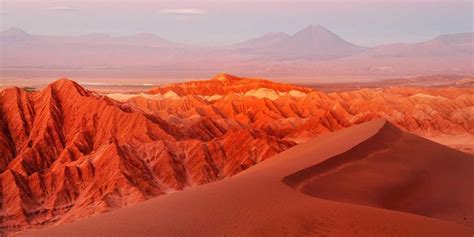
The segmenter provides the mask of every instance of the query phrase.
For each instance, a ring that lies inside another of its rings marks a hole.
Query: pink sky
[[[414,42],[426,40],[443,33],[472,32],[472,2],[451,0],[440,1],[420,0],[411,1],[405,0],[378,0],[304,1],[178,1],[148,1],[140,0],[118,1],[106,0],[94,1],[86,0],[80,1],[74,0],[70,1],[46,0],[41,1],[21,0],[2,0],[0,14],[2,31],[12,27],[18,27],[35,34],[54,34],[77,35],[99,32],[114,35],[122,35],[145,32],[152,33],[173,41],[205,45],[223,45],[237,42],[269,32],[279,31],[293,33],[310,24],[320,24],[332,30],[351,42],[367,46],[396,41]]]

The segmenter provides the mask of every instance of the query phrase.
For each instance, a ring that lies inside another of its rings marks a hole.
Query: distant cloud
[[[59,11],[70,12],[79,11],[79,9],[68,6],[57,6],[55,7],[51,7],[50,10],[55,11]]]
[[[161,15],[162,14],[173,15],[201,15],[205,14],[205,11],[198,9],[188,9],[184,8],[182,9],[164,9],[160,10]]]

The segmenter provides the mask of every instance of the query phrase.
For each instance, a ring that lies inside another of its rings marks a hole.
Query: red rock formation
[[[200,95],[204,96],[221,95],[226,95],[230,93],[244,93],[253,89],[266,88],[276,90],[283,92],[287,92],[294,90],[305,92],[314,91],[309,88],[300,87],[288,84],[277,83],[261,79],[243,78],[224,73],[222,73],[207,81],[193,81],[169,85],[167,86],[155,88],[149,91],[151,94],[164,93],[171,91],[180,95]]]
[[[470,89],[438,89],[396,88],[381,90],[360,90],[351,92],[326,94],[307,88],[261,80],[240,78],[226,74],[222,74],[208,81],[180,83],[154,89],[147,95],[107,96],[86,90],[74,82],[62,79],[37,92],[29,92],[16,88],[2,90],[0,96],[0,173],[0,228],[13,231],[32,226],[42,226],[51,223],[68,221],[132,204],[169,192],[222,179],[233,175],[296,144],[316,135],[336,130],[376,118],[383,117],[406,130],[422,134],[462,134],[473,135],[474,91]]]
[[[15,88],[3,90],[0,97],[1,121],[0,147],[2,154],[0,163],[1,205],[1,228],[14,230],[33,225],[42,225],[60,220],[67,221],[145,200],[172,190],[179,190],[191,185],[202,184],[230,176],[290,147],[296,143],[283,140],[254,128],[241,128],[230,131],[226,125],[205,117],[186,123],[171,123],[155,115],[147,114],[131,105],[118,102],[86,90],[74,82],[63,79],[34,94]],[[193,101],[183,99],[183,106]]]
[[[384,89],[363,89],[349,92],[333,93],[325,94],[314,90],[279,84],[271,84],[267,81],[255,81],[255,79],[245,79],[225,74],[216,77],[224,80],[216,82],[215,78],[208,81],[191,82],[176,84],[151,90],[157,93],[168,93],[175,90],[182,97],[166,98],[158,100],[151,100],[140,97],[134,97],[128,100],[137,106],[150,113],[171,114],[178,116],[181,120],[202,117],[211,118],[227,126],[238,127],[244,125],[261,129],[270,134],[280,137],[300,138],[338,129],[380,117],[384,117],[393,123],[406,130],[428,137],[443,134],[451,135],[460,134],[474,135],[474,126],[472,118],[474,102],[474,89],[464,88],[416,88],[396,87]],[[255,93],[255,87],[247,86],[249,81],[266,89],[263,93]],[[301,92],[294,97],[288,92],[292,90]],[[218,97],[210,98],[204,96],[222,95],[218,93],[228,93]],[[165,116],[165,120],[173,120],[177,117]],[[278,98],[271,98],[272,94],[278,94]],[[193,103],[189,102],[190,95],[194,98]],[[220,88],[209,92],[208,88]]]

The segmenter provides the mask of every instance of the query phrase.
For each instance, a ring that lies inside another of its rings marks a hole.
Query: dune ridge
[[[199,236],[209,236],[224,235],[231,236],[278,235],[370,236],[471,236],[474,232],[472,228],[446,221],[394,211],[315,198],[290,187],[283,181],[287,176],[317,164],[321,164],[355,149],[364,149],[364,142],[376,143],[379,137],[387,136],[386,120],[375,120],[321,136],[303,144],[294,147],[231,178],[156,198],[135,206],[125,208],[83,220],[36,231],[22,233],[18,236],[101,236],[105,235],[124,236],[132,235],[137,236],[159,235],[174,236],[190,235]],[[429,143],[433,146],[441,146],[434,143]],[[388,141],[389,146],[396,144]]]
[[[455,222],[474,227],[474,156],[441,145],[414,135],[403,132],[392,124],[386,123],[382,128],[380,132],[348,151],[285,177],[283,181],[289,185],[307,194],[320,198],[406,212]]]

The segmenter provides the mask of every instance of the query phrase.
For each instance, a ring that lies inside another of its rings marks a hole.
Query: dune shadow
[[[386,123],[377,134],[349,150],[326,160],[285,177],[282,181],[286,184],[308,195],[324,199],[393,210],[431,217],[455,222],[474,227],[473,217],[474,206],[474,155],[461,152],[400,130],[390,123]]]

